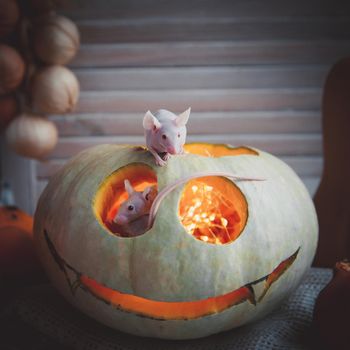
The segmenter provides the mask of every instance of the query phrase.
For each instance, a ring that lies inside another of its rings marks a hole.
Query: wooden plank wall
[[[316,189],[322,169],[321,96],[325,76],[333,63],[350,52],[350,13],[347,9],[347,1],[283,0],[175,0],[129,0],[117,1],[107,0],[68,1],[62,12],[76,21],[81,32],[82,40],[81,50],[71,66],[79,78],[82,92],[78,107],[72,115],[50,117],[58,126],[60,137],[58,146],[46,162],[36,164],[37,197],[49,178],[68,158],[84,148],[101,143],[143,143],[142,118],[146,110],[164,108],[180,112],[191,106],[193,112],[190,119],[188,141],[202,141],[251,145],[273,153],[289,163],[303,179],[312,194]]]

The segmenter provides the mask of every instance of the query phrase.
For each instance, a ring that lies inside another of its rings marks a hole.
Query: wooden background
[[[45,162],[25,162],[28,169],[26,184],[21,188],[30,187],[25,206],[32,213],[38,197],[50,177],[68,158],[84,148],[101,143],[143,143],[142,117],[147,109],[154,111],[160,108],[181,112],[191,106],[193,111],[188,126],[189,140],[251,145],[275,154],[291,165],[302,178],[312,195],[316,190],[322,169],[321,98],[324,80],[332,64],[342,57],[350,54],[350,12],[346,1],[216,0],[150,0],[136,1],[81,0],[67,1],[61,12],[77,22],[81,33],[82,45],[78,55],[71,65],[81,84],[81,97],[75,112],[66,116],[57,115],[49,117],[58,125],[60,136],[58,146]]]

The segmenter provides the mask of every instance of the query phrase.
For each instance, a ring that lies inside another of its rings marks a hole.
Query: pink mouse
[[[191,108],[189,108],[181,114],[177,115],[167,110],[163,109],[158,110],[154,115],[149,111],[145,114],[143,121],[143,126],[145,130],[146,144],[149,150],[154,157],[157,165],[164,166],[171,155],[182,154],[184,153],[183,145],[185,144],[187,131],[186,125],[190,115]],[[161,158],[160,154],[163,154]]]
[[[125,188],[128,194],[128,199],[121,204],[117,213],[113,220],[113,222],[119,226],[122,235],[130,237],[139,235],[143,233],[147,230],[148,221],[150,209],[154,199],[157,194],[156,186],[149,186],[142,192],[135,191],[127,178],[124,182]]]

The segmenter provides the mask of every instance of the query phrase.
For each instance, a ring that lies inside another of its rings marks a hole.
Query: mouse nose
[[[113,219],[114,223],[121,225],[122,225],[126,224],[128,220],[127,219],[125,216],[121,215],[117,215],[114,219],[114,221]]]
[[[167,152],[173,155],[176,154],[176,150],[175,147],[169,146],[167,150]]]

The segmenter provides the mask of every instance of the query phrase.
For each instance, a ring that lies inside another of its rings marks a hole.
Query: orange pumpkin
[[[5,207],[0,207],[0,277],[15,278],[28,277],[32,274],[38,272],[40,269],[40,265],[36,256],[33,243],[33,236],[32,232],[33,226],[33,218],[16,207],[9,206]]]

